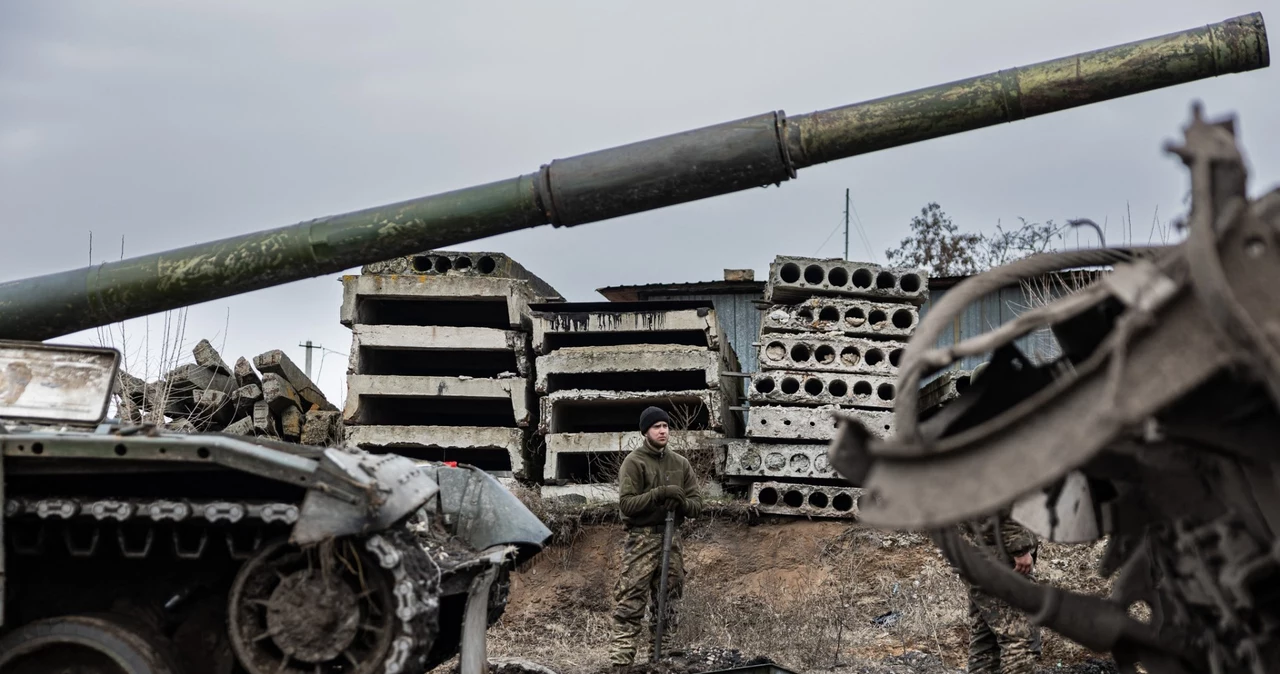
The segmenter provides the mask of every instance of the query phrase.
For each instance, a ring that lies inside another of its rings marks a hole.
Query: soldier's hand
[[[666,499],[683,499],[683,490],[680,486],[674,485],[666,485],[660,488],[663,490],[661,496]]]
[[[1029,551],[1021,555],[1014,558],[1015,567],[1015,571],[1024,575],[1029,574],[1032,569],[1033,561],[1031,553]]]
[[[666,510],[681,513],[685,512],[685,502],[683,497],[667,498],[665,505]]]

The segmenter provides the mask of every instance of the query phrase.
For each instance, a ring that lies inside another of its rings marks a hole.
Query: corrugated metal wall
[[[762,292],[748,294],[697,294],[655,295],[649,296],[649,300],[708,300],[713,303],[722,332],[739,360],[742,372],[753,373],[758,370],[758,361],[756,349],[753,345],[758,339],[762,316],[754,301],[762,298]]]
[[[1042,303],[1041,297],[1060,297],[1067,287],[1077,287],[1085,281],[1081,278],[1071,277],[1063,279],[1044,279],[1029,285],[1015,284],[991,293],[970,304],[965,312],[952,321],[952,329],[943,333],[936,342],[937,346],[944,347],[988,331],[1011,320],[1033,306]],[[742,372],[753,373],[758,370],[758,354],[753,344],[758,341],[762,312],[754,302],[762,298],[762,293],[738,294],[678,294],[649,296],[654,300],[708,300],[713,303],[722,329],[739,360]],[[1050,333],[1045,329],[1017,340],[1018,346],[1036,362],[1058,356],[1059,347]],[[921,308],[921,317],[950,289],[931,289],[929,299]],[[988,357],[984,355],[963,359],[954,369],[971,369]],[[747,393],[747,380],[743,380],[743,394]]]
[[[1045,279],[1027,286],[1015,284],[987,294],[967,307],[966,311],[953,319],[951,329],[941,334],[934,344],[939,347],[945,347],[989,331],[1015,318],[1032,307],[1043,303],[1042,297],[1061,297],[1068,286],[1077,287],[1081,280],[1072,278],[1065,281]],[[1018,347],[1036,363],[1055,358],[1060,352],[1059,347],[1049,330],[1040,330],[1025,336],[1016,341]],[[928,299],[921,308],[920,314],[922,318],[951,289],[931,289]],[[973,368],[988,358],[989,354],[966,358],[952,368],[964,370]]]

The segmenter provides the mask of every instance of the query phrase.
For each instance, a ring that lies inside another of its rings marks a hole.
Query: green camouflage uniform
[[[649,609],[649,644],[654,640],[657,624],[656,620],[666,511],[675,510],[675,524],[679,525],[685,517],[698,518],[703,506],[693,469],[686,458],[668,448],[655,449],[646,441],[644,446],[628,454],[619,471],[620,513],[627,530],[623,545],[621,571],[614,593],[616,605],[613,617],[614,628],[610,654],[611,663],[626,666],[634,661],[647,605]],[[669,651],[669,637],[677,627],[675,604],[683,595],[684,571],[681,540],[678,529],[673,533],[663,638],[663,652]]]
[[[1032,674],[1035,659],[1034,642],[1036,636],[1026,614],[970,585],[969,590],[969,626],[970,636],[968,672],[986,674]],[[989,522],[984,521],[977,524],[981,535],[976,539],[964,529],[966,538],[1009,566],[1014,566],[1013,558],[1028,552],[1035,552],[1038,542],[1032,533],[1009,518],[1008,511],[1000,514],[1000,532],[1006,554],[1002,555],[999,544]],[[1034,580],[1034,567],[1029,579]]]

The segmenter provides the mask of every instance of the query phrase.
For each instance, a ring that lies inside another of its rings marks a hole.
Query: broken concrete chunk
[[[288,406],[280,414],[281,435],[287,440],[296,441],[300,438],[303,428],[303,414],[299,408],[292,406]]]
[[[204,391],[196,391],[193,397],[194,401],[193,416],[197,417],[201,422],[223,425],[230,421],[235,408],[230,403],[231,398],[228,394],[215,390],[208,390]]]
[[[338,439],[338,433],[340,413],[335,411],[310,410],[305,416],[301,438],[301,443],[305,445],[318,446],[332,446]]]
[[[252,384],[261,386],[261,379],[255,371],[249,361],[242,356],[236,361],[235,370],[235,376],[238,387],[243,387]]]
[[[197,432],[197,429],[193,423],[187,419],[183,418],[180,418],[166,424],[165,425],[166,430],[182,433],[193,433]]]
[[[207,339],[203,339],[192,349],[196,364],[214,371],[220,374],[229,376],[234,373],[226,364],[220,355]]]
[[[179,391],[163,380],[146,384],[145,389],[145,405],[148,410],[162,412],[164,416],[175,417],[187,416],[193,408],[194,402],[190,391]]]
[[[306,403],[301,406],[308,410],[312,405],[326,411],[337,411],[336,407],[329,403],[323,394],[307,375],[302,372],[281,350],[272,350],[255,357],[254,364],[264,375],[271,374],[278,375],[288,382],[297,393],[298,397]]]
[[[254,431],[254,419],[251,414],[242,417],[238,420],[225,427],[223,431],[225,433],[239,435],[252,435]]]
[[[131,424],[139,424],[143,423],[143,416],[140,406],[127,397],[119,401],[118,410],[118,416],[123,422]]]
[[[264,398],[260,386],[256,384],[250,384],[239,388],[232,392],[231,399],[234,406],[234,413],[233,418],[239,418],[248,415],[252,415],[253,405]]]
[[[264,435],[272,437],[278,437],[275,417],[272,413],[271,409],[266,401],[259,401],[254,404],[252,417],[253,421],[253,431],[255,435]]]
[[[302,410],[302,403],[295,389],[280,375],[273,373],[268,373],[263,376],[262,392],[264,401],[274,413],[281,414],[286,408],[293,407]]]
[[[229,393],[236,388],[233,378],[197,364],[193,363],[178,367],[165,375],[165,379],[174,392],[186,393],[199,390],[216,390]]]
[[[249,404],[263,399],[263,391],[259,384],[249,384],[236,389],[232,394],[232,398],[241,404]]]
[[[145,401],[146,388],[147,384],[144,380],[133,376],[123,370],[119,370],[117,381],[117,390],[123,399],[129,400],[136,405],[143,405]]]

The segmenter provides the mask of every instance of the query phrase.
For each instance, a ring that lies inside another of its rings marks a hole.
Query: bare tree
[[[925,268],[934,276],[953,276],[974,274],[981,270],[980,261],[983,241],[982,235],[959,232],[957,227],[936,202],[930,202],[909,224],[912,235],[901,240],[899,248],[887,250],[886,254],[889,264]]]
[[[930,202],[910,223],[911,235],[901,240],[899,247],[885,252],[890,264],[925,268],[934,276],[959,276],[970,275],[1012,262],[1032,254],[1057,250],[1056,243],[1064,241],[1063,227],[1050,220],[1041,223],[1019,218],[1021,225],[1017,229],[1005,230],[999,222],[993,235],[961,232],[936,202]]]

